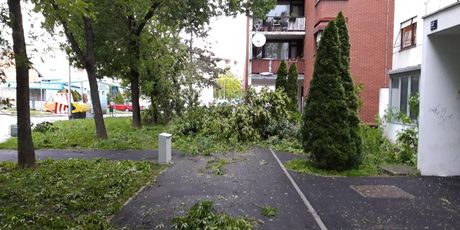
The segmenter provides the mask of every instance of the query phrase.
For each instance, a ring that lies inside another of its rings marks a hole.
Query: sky
[[[28,54],[35,68],[46,78],[67,80],[69,73],[69,64],[65,53],[59,47],[60,42],[66,41],[64,37],[52,37],[40,26],[44,19],[42,15],[37,13],[32,12],[33,5],[30,2],[23,5],[23,22],[26,35],[30,34],[39,37],[39,39],[34,40],[27,36],[26,41],[28,49]],[[216,57],[223,59],[230,59],[229,65],[232,69],[233,73],[242,79],[244,69],[246,46],[246,17],[241,15],[236,17],[217,17],[211,19],[209,35],[204,41],[196,41],[194,45],[201,46],[207,45],[211,51],[215,53]],[[71,75],[73,80],[82,80],[86,79],[86,75],[84,71],[71,68]],[[8,34],[9,38],[12,35]]]

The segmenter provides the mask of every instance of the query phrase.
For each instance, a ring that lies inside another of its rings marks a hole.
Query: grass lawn
[[[302,173],[319,175],[326,176],[345,176],[349,177],[366,176],[375,176],[380,174],[379,168],[375,165],[364,164],[359,167],[360,168],[343,171],[326,170],[315,168],[311,161],[304,159],[295,159],[287,162],[285,167],[291,170]]]
[[[109,229],[113,228],[107,221],[108,217],[120,209],[124,202],[136,193],[141,187],[150,182],[159,174],[164,167],[149,162],[94,160],[71,160],[57,161],[49,160],[39,162],[36,169],[17,169],[15,163],[8,162],[0,163],[0,229]]]
[[[34,144],[36,149],[104,149],[127,150],[158,149],[158,136],[161,132],[166,131],[166,127],[162,126],[144,126],[141,130],[137,130],[131,127],[131,118],[105,118],[105,122],[109,138],[108,140],[97,140],[95,132],[95,124],[93,119],[88,119],[64,121],[59,121],[54,123],[53,127],[57,128],[57,130],[44,133],[37,132],[33,132],[33,136]],[[17,149],[17,138],[11,138],[4,143],[0,143],[0,149]]]

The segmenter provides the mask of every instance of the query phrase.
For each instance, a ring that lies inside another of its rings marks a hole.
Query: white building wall
[[[395,3],[394,33],[393,44],[393,64],[392,68],[393,70],[421,64],[422,58],[423,32],[422,26],[423,22],[422,16],[425,15],[425,6],[422,0],[396,0]],[[400,50],[401,36],[401,23],[402,23],[412,18],[414,18],[414,22],[417,22],[418,27],[416,37],[416,42],[417,46],[413,48],[402,51]]]
[[[423,175],[430,175],[445,176],[460,175],[460,58],[460,3],[456,6],[426,18],[424,27],[426,43],[425,43],[422,67],[421,86],[419,147],[418,154],[418,167]],[[430,23],[434,20],[438,20],[438,30],[431,31]]]
[[[394,32],[393,45],[393,61],[392,70],[396,70],[421,65],[424,42],[424,22],[423,17],[428,14],[459,1],[457,0],[395,0]],[[412,18],[417,23],[416,40],[416,47],[401,51],[400,47],[401,39],[401,28],[409,24],[406,23],[402,25],[400,24]],[[400,123],[390,122],[385,124],[384,135],[391,140],[390,141],[395,142],[397,138],[397,134],[401,131],[411,127]]]

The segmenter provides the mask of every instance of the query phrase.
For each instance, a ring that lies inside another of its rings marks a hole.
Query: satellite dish
[[[252,42],[255,47],[260,47],[264,46],[266,42],[266,38],[264,34],[260,33],[255,33],[255,35],[253,37]]]

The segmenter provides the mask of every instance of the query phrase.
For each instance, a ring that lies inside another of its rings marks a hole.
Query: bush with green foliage
[[[192,206],[185,216],[181,217],[177,217],[173,219],[173,228],[178,229],[186,230],[207,229],[211,229],[234,230],[238,229],[241,230],[248,230],[253,228],[253,224],[249,221],[243,218],[238,218],[232,217],[226,214],[218,213],[214,210],[212,201],[202,201]]]
[[[277,77],[275,83],[275,87],[278,91],[280,89],[282,90],[286,90],[286,84],[288,75],[286,62],[283,60],[281,62],[277,72]]]
[[[296,64],[291,64],[289,68],[288,79],[287,78],[286,88],[286,92],[291,101],[291,109],[295,110],[297,109],[298,85],[298,73],[297,69]]]
[[[236,99],[237,98],[241,98],[242,92],[242,88],[241,83],[234,74],[233,74],[229,71],[228,71],[224,74],[219,75],[219,77],[216,81],[218,88],[215,89],[214,93],[214,97],[216,98],[220,98],[228,100]]]
[[[317,53],[313,76],[304,112],[303,137],[303,145],[306,153],[311,153],[311,157],[315,165],[320,168],[328,169],[343,170],[355,167],[359,164],[360,159],[356,150],[356,144],[351,133],[349,122],[349,118],[348,105],[345,99],[345,91],[342,85],[340,76],[342,69],[339,37],[335,21],[331,21],[325,30]]]
[[[414,128],[408,128],[398,133],[396,147],[397,145],[397,151],[394,152],[394,157],[397,162],[409,165],[415,166],[416,164],[417,159],[418,143],[418,131]]]
[[[34,126],[33,130],[34,132],[45,133],[52,131],[58,130],[56,129],[58,128],[54,126],[53,123],[44,121],[46,122],[44,122],[40,123]]]

